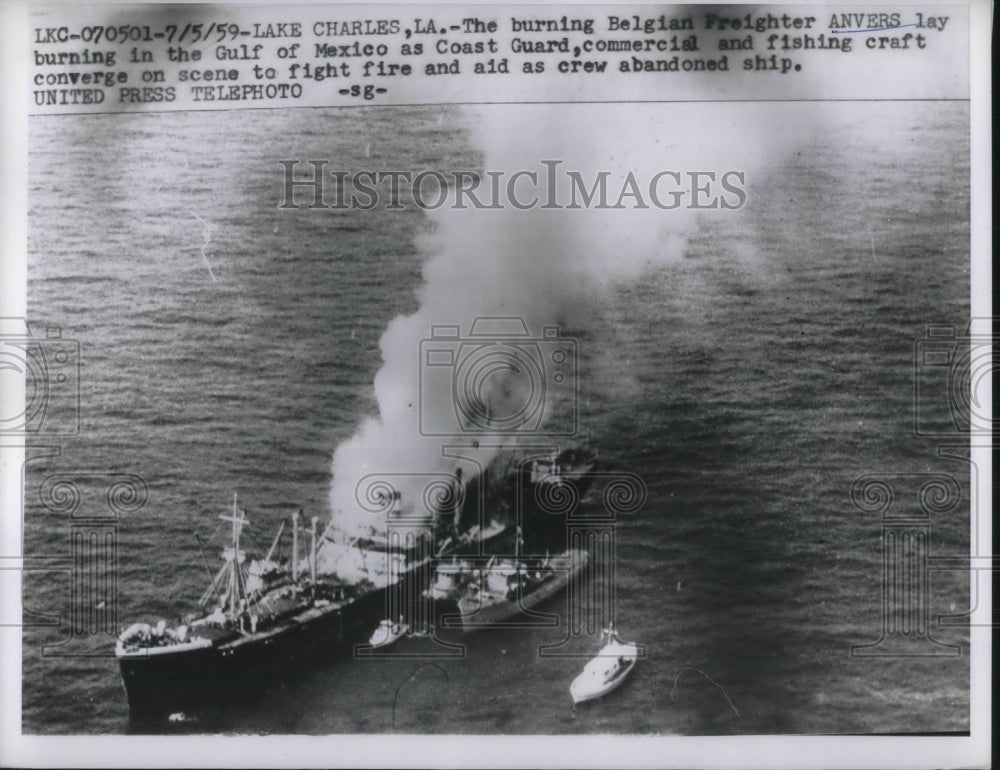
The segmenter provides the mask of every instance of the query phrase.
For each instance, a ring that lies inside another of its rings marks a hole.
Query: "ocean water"
[[[928,323],[961,323],[969,316],[968,108],[962,103],[884,103],[830,119],[750,181],[748,207],[727,217],[707,217],[688,238],[682,259],[610,289],[581,341],[581,420],[607,468],[635,471],[648,486],[647,504],[617,524],[616,616],[623,635],[646,644],[647,654],[619,692],[574,714],[566,691],[582,660],[538,657],[538,646],[559,639],[558,630],[500,631],[471,636],[463,661],[331,659],[244,702],[161,729],[199,732],[324,734],[344,732],[742,734],[945,732],[969,729],[968,629],[937,628],[935,638],[962,648],[961,658],[852,659],[849,646],[877,640],[881,627],[881,521],[851,504],[850,485],[864,473],[949,473],[965,490],[959,507],[932,522],[932,556],[968,553],[968,465],[936,456],[934,440],[913,436],[913,348]],[[378,340],[391,318],[415,311],[423,257],[418,244],[434,223],[418,209],[355,211],[280,210],[280,159],[324,158],[343,168],[468,168],[482,162],[465,114],[454,108],[299,110],[32,118],[30,139],[29,320],[59,326],[80,345],[80,432],[66,439],[37,439],[25,473],[25,555],[38,568],[26,571],[22,724],[28,734],[123,733],[131,729],[109,634],[69,638],[71,521],[41,504],[40,488],[52,473],[82,474],[82,491],[99,501],[107,474],[135,474],[148,484],[148,502],[117,525],[117,621],[173,616],[197,600],[208,578],[197,536],[211,541],[208,557],[214,564],[220,514],[236,491],[251,513],[251,541],[265,548],[289,506],[326,518],[332,451],[376,410],[372,382],[381,362]],[[932,612],[961,612],[969,606],[968,581],[962,573],[934,572],[930,594]],[[808,118],[813,104],[774,105],[783,126]],[[594,640],[574,639],[570,650],[585,653]]]

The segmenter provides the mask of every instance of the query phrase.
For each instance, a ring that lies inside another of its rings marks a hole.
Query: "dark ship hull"
[[[182,710],[216,705],[263,688],[294,666],[313,660],[350,654],[354,644],[363,643],[385,615],[388,589],[383,587],[346,603],[332,603],[319,607],[311,606],[268,628],[249,633],[234,630],[217,633],[208,646],[188,646],[183,644],[142,650],[134,654],[120,655],[119,662],[131,716],[135,720],[163,717]]]
[[[216,597],[223,599],[214,613],[165,630],[162,620],[154,634],[147,624],[136,623],[119,638],[116,652],[133,722],[141,722],[224,703],[281,680],[290,669],[310,661],[350,655],[356,645],[364,645],[383,618],[396,617],[400,608],[409,607],[430,585],[433,571],[431,554],[441,557],[471,549],[498,548],[512,535],[508,527],[478,524],[461,537],[453,536],[439,546],[420,540],[405,550],[405,559],[380,586],[366,580],[354,583],[316,576],[317,538],[313,519],[311,573],[307,579],[295,565],[298,549],[294,544],[292,568],[270,572],[270,580],[250,589],[239,546],[240,531],[247,522],[234,497],[232,516],[220,517],[232,523],[232,543],[225,553],[226,563],[200,602],[207,608]],[[551,483],[552,473],[558,474],[557,483],[588,484],[593,458],[562,454],[541,471],[545,481],[529,480],[529,487]],[[521,599],[520,609],[530,608],[563,589],[572,575],[560,574]],[[471,623],[476,627],[484,620],[503,626],[503,619],[520,611],[516,600],[479,614]],[[511,490],[504,490],[497,498],[511,499]],[[267,556],[263,566],[276,567]],[[457,530],[461,512],[454,515]],[[251,617],[251,605],[258,617]]]
[[[134,624],[120,634],[115,649],[133,721],[211,706],[267,685],[291,667],[313,658],[331,659],[367,639],[391,606],[398,607],[401,599],[425,586],[430,577],[429,542],[422,538],[410,548],[395,548],[382,541],[358,538],[339,546],[341,555],[365,553],[375,570],[370,576],[348,580],[332,575],[318,576],[317,518],[312,521],[310,556],[301,570],[298,559],[298,514],[293,519],[293,546],[290,566],[271,559],[279,541],[283,526],[264,560],[256,559],[244,570],[245,553],[240,549],[240,534],[247,521],[234,496],[232,515],[219,517],[232,523],[231,546],[223,551],[224,564],[198,604],[214,611],[200,616],[191,614],[168,629],[166,622]],[[325,544],[333,549],[338,541],[331,539]]]

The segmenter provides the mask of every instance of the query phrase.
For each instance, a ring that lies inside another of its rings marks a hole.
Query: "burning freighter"
[[[316,517],[312,519],[306,565],[299,562],[299,513],[292,518],[293,544],[290,563],[275,558],[281,528],[265,558],[250,560],[240,546],[242,530],[250,523],[234,496],[232,511],[219,517],[230,524],[230,542],[223,552],[223,565],[199,601],[202,611],[191,613],[170,627],[162,620],[154,624],[136,623],[123,631],[117,642],[116,651],[132,717],[154,717],[219,701],[260,684],[268,674],[321,652],[328,657],[333,649],[347,650],[364,640],[386,615],[387,607],[400,605],[399,597],[418,595],[431,585],[435,562],[458,552],[481,551],[491,543],[501,550],[511,523],[497,520],[479,521],[469,529],[460,529],[461,511],[456,511],[447,537],[433,543],[429,531],[347,538],[332,527],[318,538]],[[534,464],[529,484],[575,483],[582,487],[588,482],[594,456],[567,453],[550,458],[551,467]],[[318,563],[340,567],[329,574],[319,574]],[[399,511],[399,492],[395,492],[392,510]]]
[[[347,581],[317,574],[316,518],[312,523],[307,570],[300,567],[295,547],[291,564],[275,562],[273,550],[263,559],[253,559],[245,570],[246,553],[240,548],[240,535],[249,522],[234,498],[231,515],[221,517],[231,523],[231,542],[223,552],[224,564],[199,603],[207,612],[190,614],[171,628],[162,620],[155,625],[136,623],[122,633],[115,646],[132,716],[155,716],[219,700],[249,687],[277,665],[287,665],[334,644],[346,645],[360,637],[382,618],[391,581],[377,587],[373,580]],[[411,543],[409,549],[375,538],[348,544],[372,562],[372,578],[390,566],[399,580],[405,580],[429,559],[425,544]],[[298,513],[292,524],[297,535]]]

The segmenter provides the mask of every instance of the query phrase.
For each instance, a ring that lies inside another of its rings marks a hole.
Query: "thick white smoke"
[[[632,174],[641,200],[626,195],[621,209],[599,210],[594,205],[580,210],[534,208],[520,211],[507,203],[501,210],[452,209],[447,206],[428,212],[436,227],[421,245],[426,255],[417,313],[393,319],[380,341],[384,364],[374,380],[380,414],[365,420],[356,435],[338,447],[333,458],[332,527],[354,536],[384,527],[384,516],[364,511],[355,496],[359,481],[370,474],[413,474],[395,477],[393,484],[401,491],[404,511],[421,511],[428,474],[451,474],[460,463],[441,454],[449,438],[421,436],[421,426],[455,424],[453,393],[447,386],[420,393],[421,342],[430,336],[432,325],[457,324],[466,335],[474,318],[486,316],[522,317],[535,337],[544,325],[557,324],[577,330],[586,329],[613,285],[636,280],[645,271],[679,259],[701,216],[735,216],[734,211],[691,211],[689,172],[744,172],[744,188],[752,198],[753,174],[770,155],[764,140],[768,127],[762,117],[733,123],[723,105],[508,105],[479,109],[469,115],[487,172],[503,173],[503,183],[519,170],[537,172],[540,203],[545,203],[545,161],[556,161],[560,203],[569,203],[569,172],[577,173],[589,189],[604,171],[609,204],[615,204]],[[669,189],[689,190],[679,209],[663,210],[649,201],[648,184],[659,171],[680,172],[680,187],[669,177],[660,179],[660,201],[667,202]],[[463,442],[479,441],[480,448],[466,451],[486,467],[496,450],[487,446],[510,444],[511,435],[466,435]],[[487,394],[487,400],[511,398],[502,377],[494,377],[497,393]],[[530,182],[524,179],[517,189],[520,201],[531,200]],[[462,463],[466,479],[477,471],[474,464]],[[717,181],[710,186],[713,198],[724,193]],[[488,185],[477,194],[489,202]],[[725,192],[728,202],[735,203],[738,196]]]

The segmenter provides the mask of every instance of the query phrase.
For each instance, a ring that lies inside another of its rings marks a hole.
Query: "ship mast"
[[[235,616],[239,606],[246,595],[246,587],[240,565],[245,555],[239,549],[239,540],[242,528],[247,523],[244,512],[238,509],[236,492],[233,498],[233,512],[231,517],[219,516],[223,520],[228,520],[232,522],[232,543],[231,548],[226,550],[225,556],[229,567],[229,580],[227,588],[230,612],[230,616]]]
[[[246,580],[241,567],[246,554],[238,547],[242,528],[249,524],[243,511],[238,508],[236,492],[234,493],[232,515],[221,515],[220,520],[232,522],[231,537],[231,546],[223,550],[224,564],[200,600],[201,605],[206,605],[224,583],[225,587],[219,595],[219,605],[224,607],[227,603],[230,617],[235,617],[238,608],[242,609],[243,601],[247,596]]]
[[[298,555],[299,551],[298,542],[298,523],[301,510],[295,513],[292,518],[293,526],[292,549],[292,580],[295,581],[298,577]]]

